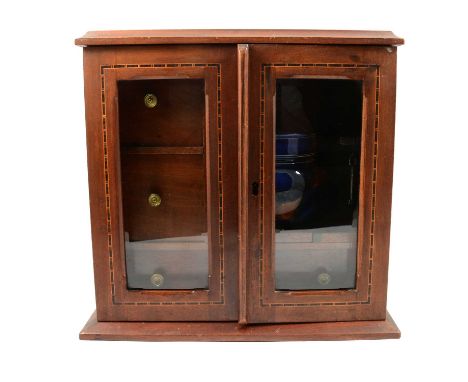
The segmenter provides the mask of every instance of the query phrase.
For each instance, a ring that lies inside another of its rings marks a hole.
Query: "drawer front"
[[[203,128],[205,121],[205,85],[203,79],[178,79],[166,78],[164,79],[124,80],[118,83],[119,100],[120,136],[121,144],[131,146],[203,146]]]
[[[188,237],[178,237],[174,239],[164,239],[135,242],[125,241],[128,287],[134,289],[208,289],[208,241],[206,235]]]
[[[137,155],[122,156],[122,185],[124,220],[124,230],[130,242],[189,236],[207,235],[207,215],[205,163],[203,155]],[[156,206],[151,205],[150,196],[155,194],[160,197],[160,204]]]
[[[356,259],[356,250],[357,236],[352,226],[338,226],[306,230],[285,230],[276,233],[275,242],[276,263],[275,282],[276,290],[316,290],[339,289],[352,289],[355,285]]]

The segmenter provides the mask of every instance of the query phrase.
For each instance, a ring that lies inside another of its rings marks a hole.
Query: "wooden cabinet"
[[[398,338],[400,332],[386,311],[386,299],[391,200],[396,70],[396,46],[404,42],[390,32],[314,31],[243,31],[187,30],[183,31],[162,31],[90,32],[75,42],[84,47],[85,92],[89,181],[97,310],[79,336],[84,339],[208,340],[256,340]]]

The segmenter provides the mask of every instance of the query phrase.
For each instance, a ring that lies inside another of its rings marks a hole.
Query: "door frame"
[[[241,194],[249,196],[245,203],[247,228],[242,233],[245,244],[240,246],[246,251],[241,256],[241,273],[246,271],[245,290],[245,308],[240,308],[241,313],[240,322],[249,323],[375,320],[386,319],[386,299],[393,157],[396,50],[390,47],[330,46],[255,44],[248,46],[247,61],[248,69],[248,90],[244,96],[248,101],[248,126],[241,125],[242,138],[241,163],[247,163],[248,169],[241,183]],[[343,290],[281,291],[274,290],[274,130],[274,98],[276,78],[290,78],[295,76],[313,78],[349,78],[363,81],[363,123],[361,153],[358,236],[358,251],[355,289]],[[257,196],[251,189],[259,184]]]
[[[231,58],[236,51],[234,46],[194,46],[177,47],[155,46],[148,47],[134,46],[114,48],[100,47],[87,47],[84,51],[84,58],[88,159],[88,168],[96,293],[97,319],[102,321],[237,321],[238,302],[237,297],[237,208],[237,179],[230,174],[236,172],[237,145],[236,112],[237,97],[236,86],[236,62]],[[120,178],[120,157],[118,135],[117,80],[124,79],[179,78],[205,78],[206,112],[207,186],[208,226],[211,231],[210,258],[210,275],[209,290],[128,290],[126,279],[122,205]]]

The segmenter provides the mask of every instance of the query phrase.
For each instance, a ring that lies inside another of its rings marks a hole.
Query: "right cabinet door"
[[[248,50],[248,127],[244,137],[248,150],[243,150],[248,169],[243,184],[248,190],[248,236],[246,250],[246,322],[294,322],[372,320],[385,319],[393,152],[396,50],[392,47],[251,45]]]

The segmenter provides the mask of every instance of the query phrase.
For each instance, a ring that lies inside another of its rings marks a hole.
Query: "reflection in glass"
[[[353,80],[305,79],[278,79],[276,86],[276,110],[275,221],[276,226],[275,247],[276,290],[347,289],[355,287],[360,151],[362,115],[362,82]]]
[[[200,79],[159,79],[155,80],[127,80],[118,82],[119,129],[121,166],[123,221],[125,242],[127,285],[129,289],[208,289],[208,256],[206,174],[204,139],[205,119],[205,100],[204,81]]]

